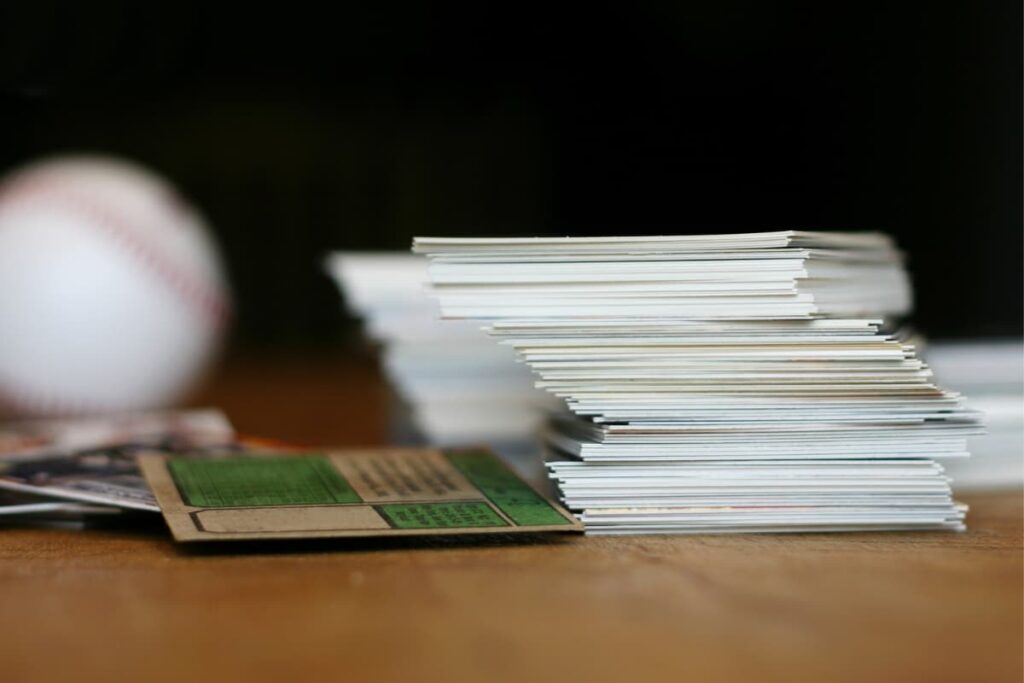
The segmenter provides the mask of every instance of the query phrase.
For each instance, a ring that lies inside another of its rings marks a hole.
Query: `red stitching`
[[[215,291],[191,278],[158,250],[140,238],[134,231],[125,217],[59,184],[59,178],[53,173],[18,180],[0,189],[0,203],[22,203],[46,200],[55,200],[90,218],[89,222],[141,261],[183,299],[189,307],[198,312],[217,328],[225,326],[231,316],[230,305]],[[0,211],[8,207],[0,205]]]

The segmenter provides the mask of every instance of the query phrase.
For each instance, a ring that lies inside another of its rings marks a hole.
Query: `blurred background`
[[[332,348],[356,336],[320,263],[327,250],[407,249],[413,235],[482,235],[690,233],[799,228],[870,228],[891,231],[909,252],[918,294],[917,324],[934,337],[1015,336],[1021,334],[1021,2],[775,3],[730,1],[592,4],[583,9],[551,5],[389,2],[340,4],[321,11],[295,3],[238,8],[198,2],[90,3],[69,7],[45,2],[7,3],[0,18],[0,169],[7,170],[45,154],[86,151],[117,155],[138,161],[171,179],[207,216],[226,257],[237,300],[234,348]]]

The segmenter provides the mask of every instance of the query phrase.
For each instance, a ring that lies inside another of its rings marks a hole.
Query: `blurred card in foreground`
[[[6,462],[0,461],[0,489],[60,499],[116,506],[122,508],[159,511],[157,504],[136,467],[132,450],[123,448],[112,448],[96,451],[87,451],[40,460]]]
[[[136,413],[90,418],[72,418],[52,420],[34,420],[0,424],[0,460],[7,461],[30,459],[40,459],[84,451],[132,444],[152,446],[168,445],[186,447],[228,443],[235,435],[230,423],[223,413],[213,409],[168,412]]]
[[[0,428],[0,490],[67,501],[157,512],[159,508],[136,466],[134,456],[140,449],[157,449],[169,453],[186,452],[211,456],[223,453],[234,453],[247,447],[238,441],[228,419],[217,409],[16,423]]]
[[[139,464],[177,541],[235,540],[511,533],[550,531],[582,531],[581,525],[566,511],[537,493],[487,450],[376,449],[264,458],[240,457],[213,460],[147,455],[139,457]]]
[[[81,517],[87,515],[115,515],[121,513],[119,509],[115,508],[68,501],[58,501],[8,492],[0,491],[0,520],[25,517],[39,518],[44,517],[60,518],[65,517]]]

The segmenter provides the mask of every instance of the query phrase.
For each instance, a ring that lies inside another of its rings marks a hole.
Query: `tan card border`
[[[425,529],[368,528],[362,529],[316,529],[287,531],[213,532],[203,529],[198,513],[206,511],[306,509],[319,507],[328,508],[370,508],[378,517],[372,502],[361,505],[325,506],[306,505],[259,508],[197,508],[186,505],[166,466],[167,455],[144,454],[137,457],[140,469],[160,505],[162,514],[175,539],[181,542],[235,540],[342,538],[394,537],[405,536],[444,536],[545,533],[556,532],[570,533],[583,531],[583,524],[560,505],[539,492],[527,482],[523,482],[538,494],[570,523],[565,525],[522,526]],[[477,502],[487,501],[503,519],[507,517],[474,486],[476,497],[462,500]],[[439,449],[410,449],[382,448],[386,452],[422,452],[426,450],[442,453]],[[326,449],[322,451],[310,451],[328,456],[346,455],[344,449]],[[414,503],[459,502],[455,500],[410,500],[392,501],[398,503]],[[460,450],[485,451],[489,457],[498,458],[488,448],[459,449]],[[364,455],[375,449],[363,448],[350,451]]]

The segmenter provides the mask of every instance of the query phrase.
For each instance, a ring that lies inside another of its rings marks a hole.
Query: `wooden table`
[[[171,542],[160,523],[80,530],[0,528],[0,681],[373,681],[464,680],[567,681],[789,681],[793,680],[1022,681],[1022,495],[1018,492],[973,497],[967,534],[936,533],[536,539],[529,542],[339,542],[292,546],[247,546],[219,551],[186,549]],[[244,359],[228,364],[200,400],[221,404],[244,431],[319,444],[375,444],[384,441],[383,388],[372,365],[336,356],[311,359]]]

